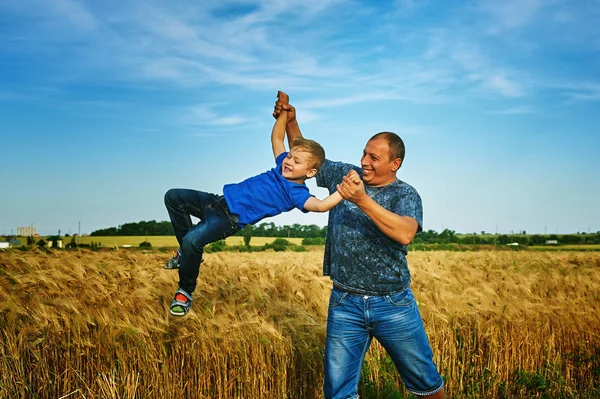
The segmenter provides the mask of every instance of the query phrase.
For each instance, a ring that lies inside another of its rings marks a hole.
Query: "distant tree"
[[[509,243],[510,241],[509,236],[503,234],[497,237],[497,243],[500,245],[505,245]]]
[[[27,243],[28,247],[29,245],[33,245],[35,244],[35,240],[33,236],[28,236],[27,239]]]
[[[559,240],[563,244],[579,244],[583,242],[583,238],[581,235],[571,234],[566,234],[561,236]]]
[[[529,241],[530,245],[541,245],[545,244],[547,238],[541,235],[535,234],[530,237],[529,236]]]
[[[205,250],[207,250],[207,252],[218,252],[223,251],[226,246],[226,241],[224,240],[220,240],[215,242],[214,242],[205,247]]]
[[[246,225],[242,230],[242,232],[244,243],[245,246],[248,247],[250,246],[250,242],[252,237],[252,234],[253,226],[249,224],[250,225]]]
[[[444,229],[439,235],[440,242],[443,243],[457,243],[459,240],[457,236],[456,237],[455,232],[454,230]]]
[[[325,238],[323,237],[307,237],[302,240],[302,245],[324,245],[325,243]]]
[[[278,238],[275,240],[270,244],[265,244],[265,248],[270,248],[275,249],[273,250],[277,252],[281,251],[285,251],[286,249],[290,244],[291,243],[287,240],[282,238]]]
[[[480,237],[475,234],[471,235],[468,235],[462,238],[459,242],[462,244],[479,244],[482,242],[481,241]]]

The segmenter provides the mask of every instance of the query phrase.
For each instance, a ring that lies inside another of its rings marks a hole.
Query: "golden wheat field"
[[[215,253],[205,255],[191,313],[181,320],[168,315],[168,308],[177,284],[177,272],[160,268],[170,255],[152,251],[114,249],[99,251],[0,251],[0,398],[294,398],[309,399],[322,397],[322,364],[327,304],[331,282],[321,275],[322,251],[302,252]],[[455,252],[411,252],[409,260],[413,276],[412,287],[417,297],[438,365],[446,381],[448,398],[594,398],[600,393],[600,253],[503,251]],[[361,398],[408,398],[384,351],[375,343],[367,356],[361,386]]]
[[[77,237],[76,239],[79,244],[89,244],[93,242],[97,243],[106,248],[118,248],[127,245],[133,247],[138,247],[140,243],[147,241],[151,243],[152,246],[157,248],[166,247],[176,248],[178,245],[175,235],[171,236],[87,236]],[[260,246],[272,242],[277,238],[273,237],[251,237],[251,245],[256,246]],[[244,242],[242,236],[230,236],[225,239],[227,245],[233,246],[236,245],[242,245]],[[300,245],[303,238],[286,238],[290,243]],[[22,237],[21,241],[26,243],[26,237]],[[65,246],[70,240],[66,239]]]

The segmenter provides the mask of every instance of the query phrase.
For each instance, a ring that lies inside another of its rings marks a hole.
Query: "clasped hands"
[[[360,177],[356,171],[352,169],[343,178],[341,183],[336,186],[338,191],[343,198],[349,201],[356,203],[362,196],[366,195],[364,184]]]

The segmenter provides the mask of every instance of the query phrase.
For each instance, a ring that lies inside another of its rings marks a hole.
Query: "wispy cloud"
[[[483,0],[476,4],[481,13],[488,16],[490,20],[490,24],[486,31],[492,34],[499,34],[505,31],[523,27],[531,23],[543,7],[552,2],[540,0],[507,0],[503,1]]]
[[[486,111],[486,113],[491,114],[510,115],[514,115],[531,114],[535,112],[534,108],[530,106],[519,106],[517,107],[513,107],[504,109],[492,110]]]
[[[208,125],[225,126],[242,124],[248,122],[248,118],[242,116],[230,115],[220,115],[212,109],[217,105],[211,104],[203,104],[192,107],[189,107],[186,114],[185,113],[183,121],[189,125]]]
[[[522,88],[520,84],[513,80],[508,78],[503,74],[499,74],[486,78],[485,83],[494,89],[498,90],[498,91],[507,96],[515,97],[520,96],[523,94]]]
[[[600,83],[589,83],[587,84],[578,84],[567,87],[566,90],[569,97],[575,100],[592,101],[600,101]]]
[[[78,28],[88,30],[96,28],[97,22],[93,15],[81,4],[73,0],[52,0],[41,2],[50,6],[49,8],[55,12],[59,18],[67,21]]]
[[[20,31],[30,39],[30,44],[18,50],[27,53],[28,57],[46,57],[55,61],[38,72],[38,77],[66,87],[89,81],[99,85],[151,86],[163,91],[186,91],[215,86],[228,90],[275,90],[283,88],[297,92],[309,92],[319,99],[303,105],[314,108],[391,100],[435,104],[467,96],[513,99],[535,95],[539,87],[531,76],[539,76],[539,67],[529,59],[528,49],[511,47],[502,35],[484,35],[492,29],[496,33],[529,30],[543,16],[554,13],[556,24],[576,25],[578,16],[567,12],[565,0],[512,0],[504,2],[480,0],[472,7],[452,8],[456,17],[421,25],[409,35],[403,34],[414,18],[434,5],[431,1],[395,0],[394,9],[419,11],[411,18],[392,20],[377,12],[377,5],[340,0],[285,1],[281,0],[226,1],[206,4],[182,3],[166,6],[159,1],[121,3],[111,0],[104,3],[81,2],[74,0],[22,0],[29,6],[11,7],[9,11],[16,14],[36,16]],[[55,37],[66,38],[68,30],[70,45],[62,47],[59,53],[48,54],[46,43]],[[571,96],[580,100],[596,100],[597,91],[573,90]],[[358,34],[352,29],[361,24],[360,16],[368,12],[370,24],[381,29],[365,29]],[[461,12],[478,18],[472,27],[461,23]],[[223,124],[241,123],[239,119],[228,117],[222,120]],[[68,29],[54,30],[68,20]],[[514,58],[509,51],[524,51]],[[37,83],[34,75],[29,84]]]

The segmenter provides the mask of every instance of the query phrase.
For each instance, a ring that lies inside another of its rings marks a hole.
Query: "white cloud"
[[[203,104],[192,107],[189,107],[182,117],[185,124],[190,125],[205,125],[226,126],[243,124],[248,122],[248,118],[240,116],[230,115],[220,115],[213,111],[214,107],[219,106],[216,104]]]
[[[513,97],[522,96],[523,92],[521,85],[515,81],[506,77],[504,74],[500,74],[491,76],[486,79],[485,82],[488,85],[493,89],[497,90],[503,94],[507,96]]]

